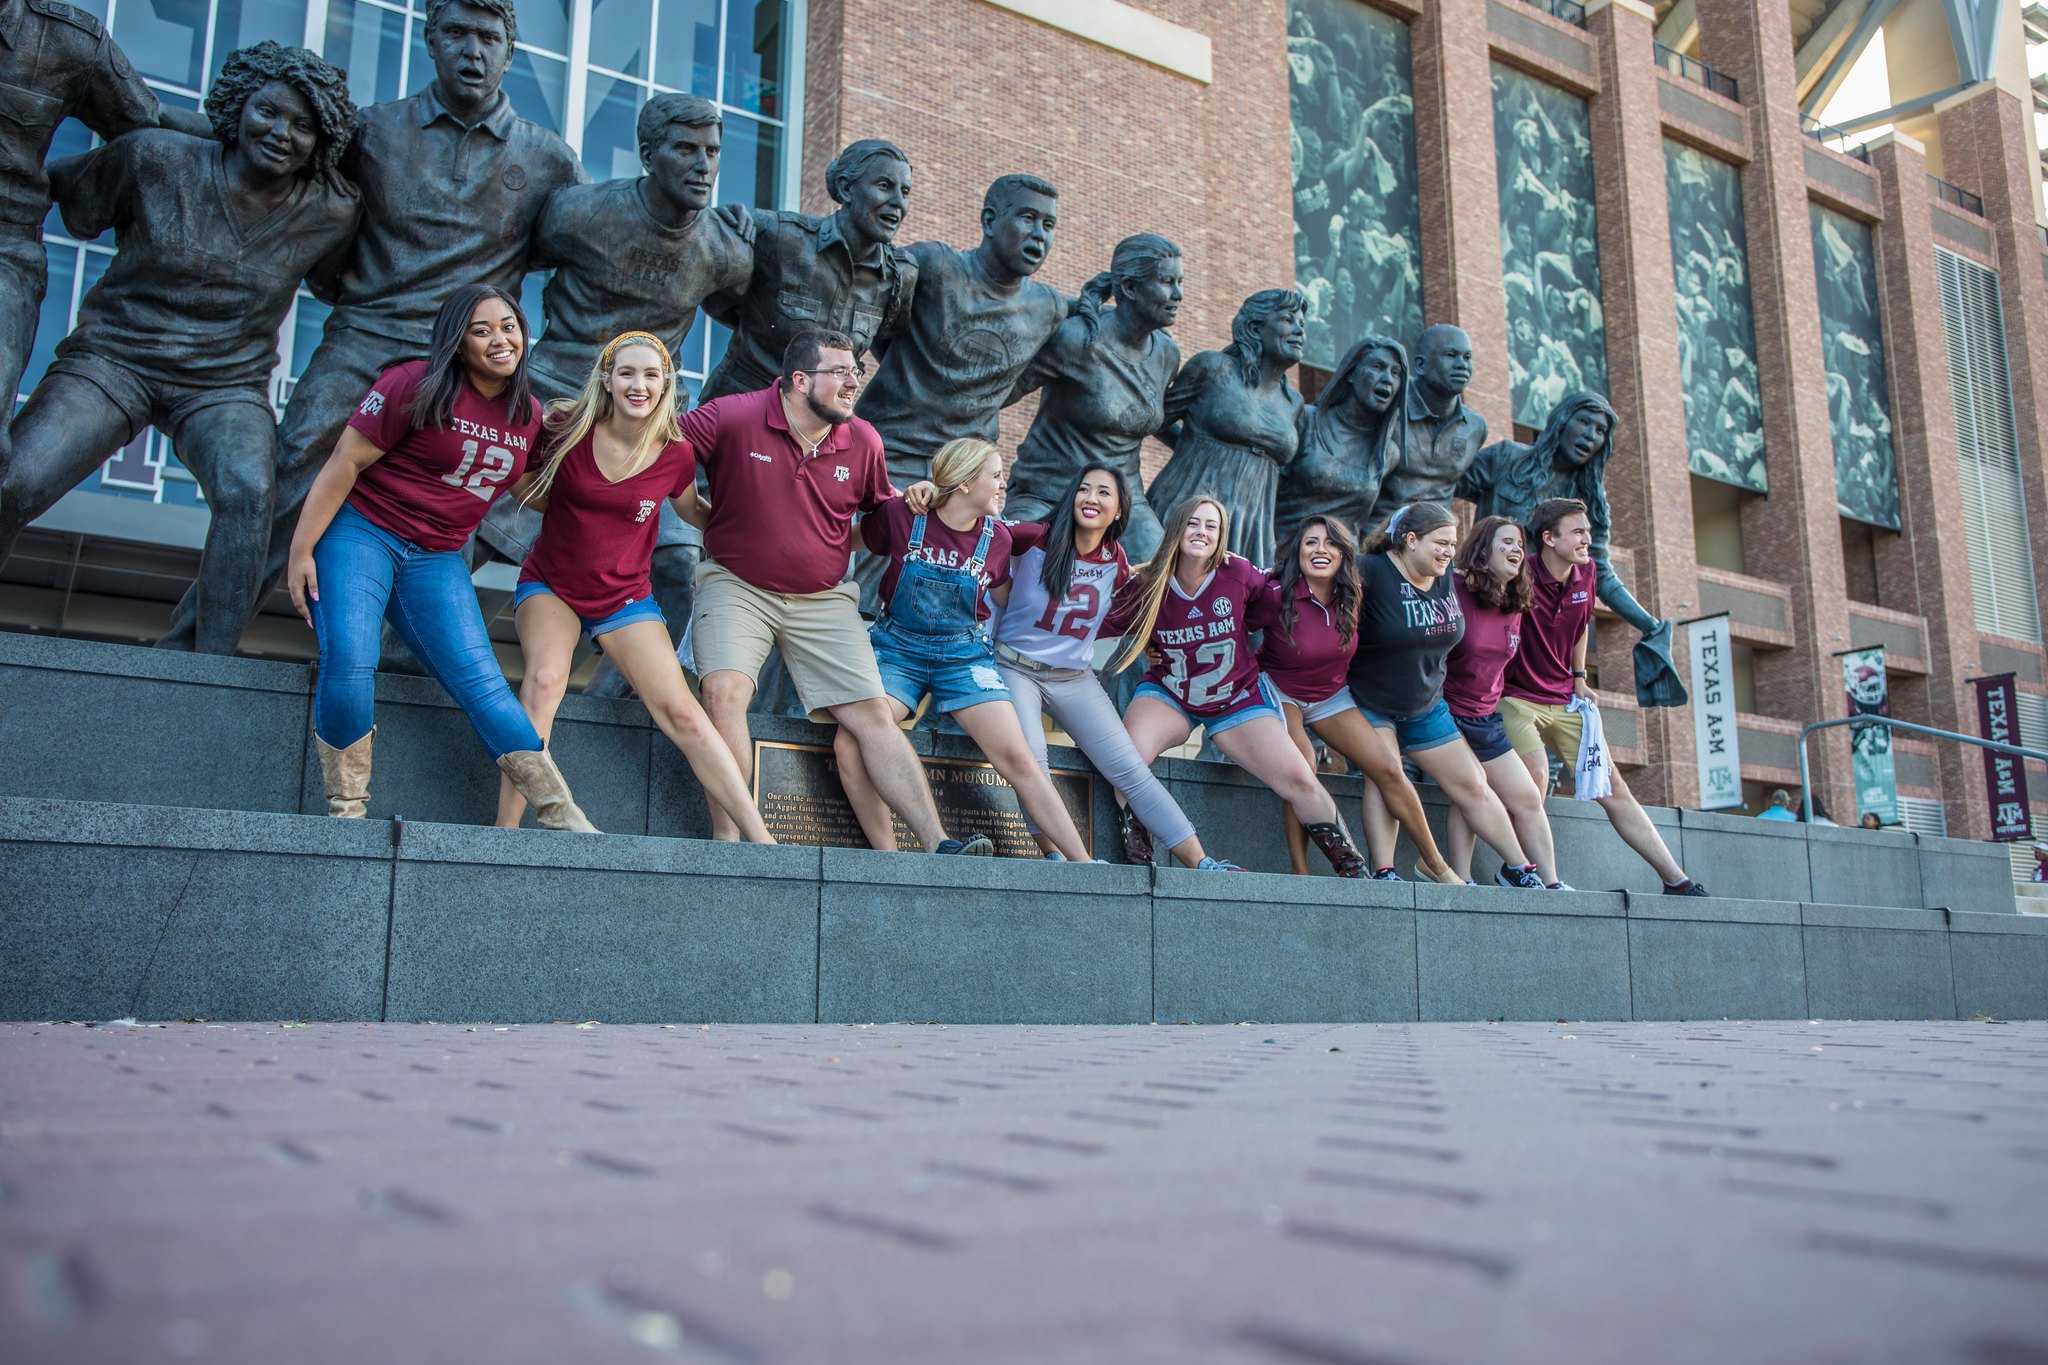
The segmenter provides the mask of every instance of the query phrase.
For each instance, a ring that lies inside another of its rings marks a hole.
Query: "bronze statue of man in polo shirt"
[[[1381,526],[1398,508],[1419,501],[1449,502],[1463,474],[1487,440],[1487,419],[1465,405],[1462,396],[1472,376],[1473,350],[1469,336],[1460,328],[1444,323],[1426,327],[1417,344],[1413,374],[1407,384],[1402,405],[1403,427],[1399,444],[1391,450],[1392,462],[1385,468],[1366,530]]]

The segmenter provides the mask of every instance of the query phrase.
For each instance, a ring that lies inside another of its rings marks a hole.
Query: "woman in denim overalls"
[[[917,712],[928,697],[976,741],[1000,775],[1014,788],[1025,811],[1070,861],[1090,861],[1079,831],[1026,740],[995,660],[988,593],[1009,582],[1010,541],[1008,529],[994,516],[1005,482],[995,446],[985,441],[964,438],[946,444],[933,459],[929,514],[913,514],[901,496],[886,500],[862,519],[860,531],[867,550],[890,561],[879,586],[885,609],[870,634],[885,689],[900,723]],[[895,849],[892,814],[867,776],[856,745],[842,737],[834,742],[842,782],[872,847]]]

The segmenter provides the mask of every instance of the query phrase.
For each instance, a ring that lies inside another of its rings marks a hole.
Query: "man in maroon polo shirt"
[[[681,430],[709,484],[710,499],[699,497],[692,523],[703,529],[706,555],[696,571],[691,636],[704,707],[750,783],[753,759],[746,712],[770,649],[780,649],[799,697],[814,722],[835,721],[855,739],[875,787],[928,851],[992,855],[993,843],[979,834],[966,841],[947,838],[917,757],[893,720],[858,605],[858,588],[848,578],[853,517],[893,495],[880,439],[871,425],[852,414],[865,369],[856,363],[851,340],[841,333],[813,330],[797,334],[784,352],[782,377],[767,389],[715,399],[681,417]],[[714,838],[736,841],[739,832],[714,803],[711,810]]]
[[[1550,773],[1546,750],[1557,753],[1568,767],[1576,767],[1583,732],[1581,715],[1567,707],[1575,696],[1594,702],[1585,664],[1596,591],[1597,570],[1592,560],[1592,529],[1586,505],[1577,499],[1557,498],[1539,503],[1531,512],[1527,532],[1531,543],[1540,546],[1534,573],[1535,601],[1523,617],[1519,648],[1507,666],[1500,710],[1510,742],[1530,770],[1540,790],[1547,791]],[[1688,877],[1617,770],[1610,795],[1596,799],[1623,840],[1659,874],[1665,894],[1706,896],[1705,887]]]

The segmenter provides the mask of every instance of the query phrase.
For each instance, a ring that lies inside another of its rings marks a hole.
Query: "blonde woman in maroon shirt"
[[[1279,547],[1267,590],[1273,622],[1265,629],[1257,663],[1279,693],[1282,714],[1294,743],[1313,766],[1312,733],[1356,766],[1378,790],[1388,810],[1419,848],[1417,870],[1439,882],[1462,884],[1436,846],[1419,797],[1402,768],[1397,752],[1377,741],[1347,687],[1347,674],[1358,645],[1357,622],[1361,585],[1355,545],[1348,531],[1336,519],[1314,514],[1296,526]],[[1308,874],[1306,834],[1289,806],[1282,814],[1294,874]],[[1401,880],[1392,865],[1373,868],[1374,880]]]
[[[1563,889],[1556,865],[1555,843],[1541,793],[1507,738],[1499,708],[1506,668],[1519,650],[1524,614],[1534,601],[1523,528],[1509,517],[1493,516],[1480,519],[1467,534],[1453,562],[1452,577],[1466,624],[1465,634],[1447,657],[1444,696],[1453,720],[1480,761],[1488,783],[1507,810],[1517,836],[1548,888]],[[1456,805],[1450,811],[1446,842],[1451,865],[1461,879],[1470,879],[1475,840],[1470,826]]]
[[[519,500],[544,513],[541,529],[522,567],[515,595],[515,620],[526,667],[519,698],[539,735],[547,737],[566,690],[575,647],[586,633],[639,695],[656,725],[682,752],[708,796],[752,842],[773,843],[729,750],[689,691],[651,586],[650,567],[664,500],[694,507],[696,458],[678,429],[678,393],[670,356],[662,340],[644,331],[616,336],[601,352],[578,397],[549,404],[539,442],[545,462],[523,482]],[[496,824],[516,828],[527,803],[510,781],[501,782]]]

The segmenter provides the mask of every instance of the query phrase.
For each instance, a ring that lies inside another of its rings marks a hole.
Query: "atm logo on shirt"
[[[635,518],[636,523],[644,523],[654,511],[659,504],[654,500],[640,500],[638,513]]]
[[[834,477],[837,482],[845,483],[850,481],[851,471],[849,467],[843,464],[835,467]]]
[[[380,413],[384,405],[385,397],[380,391],[373,389],[365,396],[359,410],[362,416],[375,416]]]

